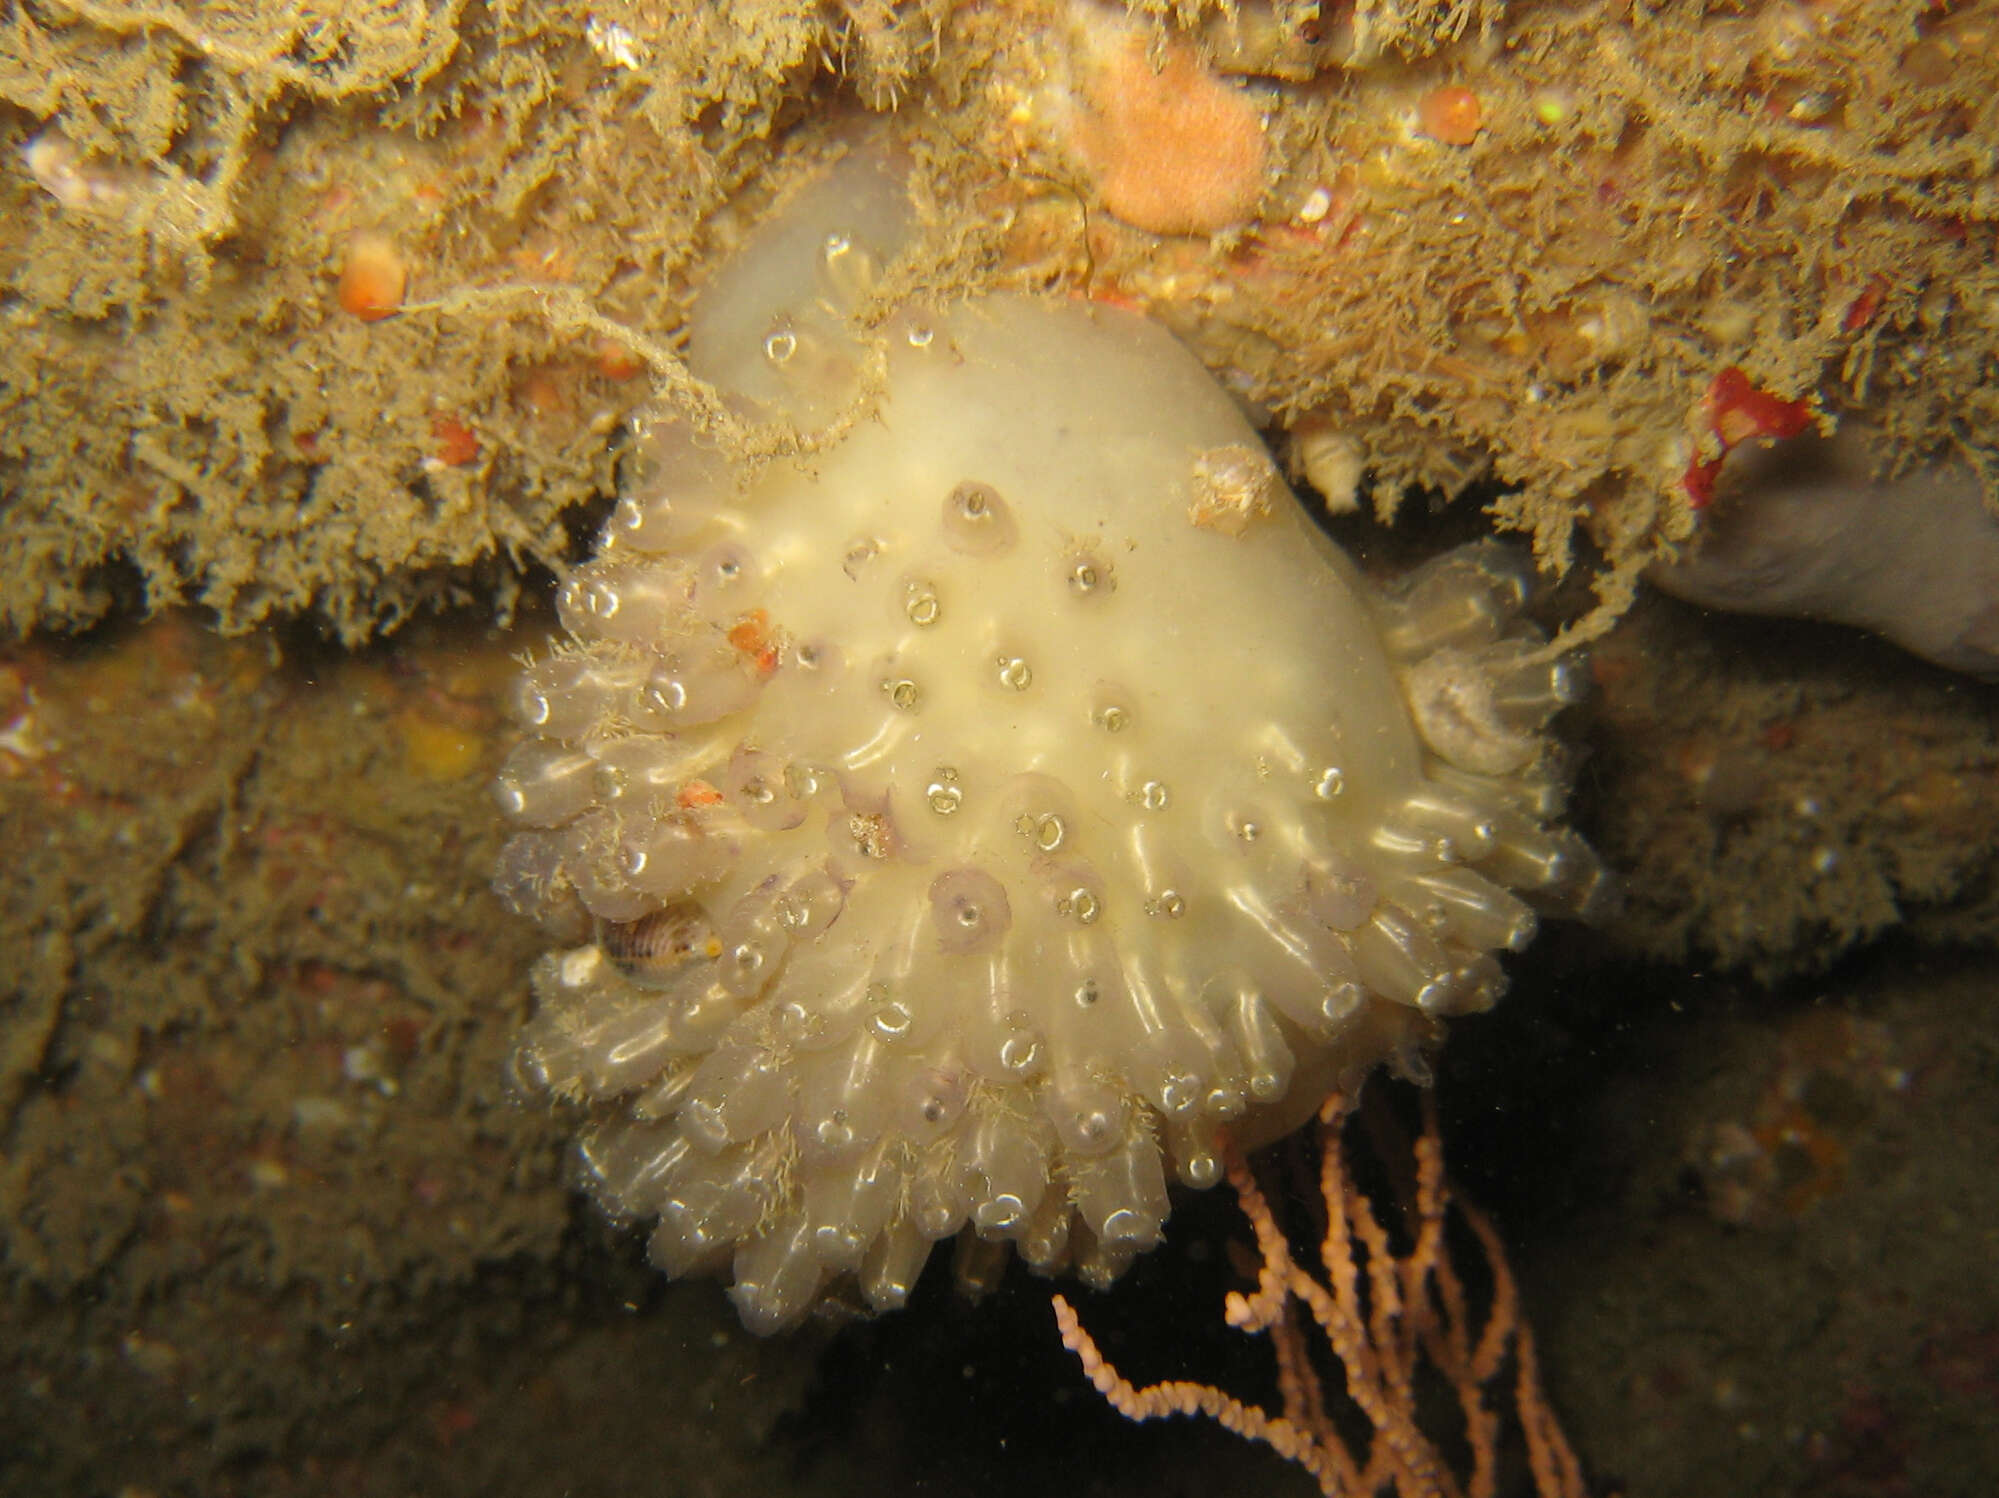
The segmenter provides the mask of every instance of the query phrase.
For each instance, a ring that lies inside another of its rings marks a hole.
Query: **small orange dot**
[[[766,610],[756,609],[745,614],[732,625],[727,632],[727,638],[730,644],[739,651],[753,655],[764,648],[768,641],[769,618]]]
[[[439,413],[431,418],[431,432],[436,445],[436,456],[445,466],[454,467],[464,466],[476,460],[481,449],[477,435],[467,423],[455,416]]]
[[[605,377],[617,381],[626,381],[645,371],[647,366],[643,358],[619,342],[607,337],[599,340],[596,346],[594,360],[598,372]]]
[[[1457,85],[1446,85],[1433,89],[1424,95],[1417,105],[1418,126],[1421,133],[1444,144],[1462,146],[1472,144],[1482,125],[1482,108],[1476,95],[1468,88]]]
[[[394,314],[402,304],[407,284],[407,267],[393,240],[379,233],[359,232],[349,238],[338,288],[338,302],[345,311],[364,321],[376,321]]]
[[[550,365],[537,365],[527,370],[517,382],[514,393],[517,401],[526,414],[538,421],[553,421],[570,416],[572,404],[567,383],[574,372]]]

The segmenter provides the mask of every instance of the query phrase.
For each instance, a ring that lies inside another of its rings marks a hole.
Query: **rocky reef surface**
[[[520,1106],[503,1081],[539,940],[486,887],[502,835],[488,793],[512,735],[503,718],[518,655],[545,648],[552,618],[504,632],[425,628],[351,659],[293,635],[220,642],[185,618],[7,652],[0,810],[9,847],[0,928],[12,972],[4,1007],[5,1479],[13,1491],[273,1492],[395,1480],[445,1494],[546,1472],[575,1492],[605,1492],[682,1463],[724,1494],[780,1478],[801,1491],[858,1492],[884,1470],[952,1492],[989,1492],[1065,1465],[1065,1442],[1091,1441],[1104,1491],[1142,1491],[1195,1464],[1218,1487],[1297,1475],[1200,1434],[1121,1428],[1064,1364],[1036,1281],[1008,1278],[982,1306],[961,1301],[943,1264],[895,1319],[765,1343],[745,1336],[715,1282],[666,1283],[569,1193],[560,1162],[579,1117]],[[1991,1373],[1966,1255],[1995,1220],[1976,1143],[1989,1106],[1995,905],[1989,868],[1999,709],[1988,691],[1821,625],[1717,618],[1655,598],[1596,648],[1577,818],[1620,874],[1624,913],[1599,934],[1544,933],[1493,1015],[1462,1020],[1438,1067],[1450,1147],[1465,1188],[1497,1210],[1543,1331],[1544,1366],[1592,1469],[1630,1474],[1633,1492],[1699,1494],[1706,1463],[1750,1452],[1781,1491],[1883,1464],[1969,1494]],[[1198,1193],[1178,1202],[1169,1238],[1088,1314],[1136,1371],[1233,1367],[1217,1304],[1235,1225]],[[1373,535],[1358,516],[1344,526],[1364,558],[1458,536]],[[1892,1271],[1869,1259],[1895,1230]],[[1575,1256],[1600,1266],[1579,1293]]]
[[[1181,336],[1333,514],[1327,524],[1377,584],[1507,525],[1578,566],[1535,618],[1595,632],[1572,819],[1620,877],[1622,914],[1507,957],[1509,1002],[1459,1022],[1436,1070],[1463,1189],[1496,1209],[1542,1332],[1544,1369],[1591,1469],[1634,1494],[1707,1494],[1718,1469],[1766,1492],[1984,1494],[1999,1366],[1989,1282],[1999,706],[1990,688],[1833,625],[1720,617],[1634,588],[1643,568],[1728,525],[1761,459],[1796,456],[1809,428],[1866,432],[1863,475],[1989,459],[1994,35],[1988,6],[1663,8],[1407,5],[946,6],[855,2],[816,7],[462,6],[28,7],[0,40],[0,266],[9,294],[0,385],[0,614],[31,634],[0,660],[0,1486],[26,1493],[627,1492],[671,1480],[690,1492],[1305,1490],[1302,1477],[1209,1431],[1125,1428],[1099,1408],[1055,1343],[1043,1286],[1014,1274],[973,1305],[940,1262],[896,1318],[749,1339],[712,1282],[665,1282],[571,1193],[562,1157],[584,1111],[523,1106],[505,1079],[541,942],[491,895],[510,682],[558,629],[552,586],[611,510],[639,407],[718,413],[678,339],[691,307],[755,221],[864,116],[885,118],[915,161],[922,245],[899,291],[1086,297],[1144,310]],[[1244,1373],[1215,1317],[1238,1227],[1202,1193],[1184,1193],[1166,1237],[1087,1318],[1134,1375]]]
[[[669,336],[762,193],[865,113],[908,135],[938,219],[930,259],[911,274],[937,292],[1053,287],[1132,302],[1157,314],[1294,446],[1294,466],[1346,505],[1486,485],[1495,517],[1563,565],[1583,537],[1611,560],[1601,596],[1621,605],[1642,567],[1684,541],[1719,455],[1772,409],[1828,426],[1855,412],[1882,435],[1871,460],[1928,461],[1991,424],[1993,205],[1986,182],[1999,70],[1989,6],[1758,3],[1723,16],[1691,2],[1648,8],[1398,0],[1342,6],[1033,0],[962,9],[933,0],[838,0],[824,5],[392,4],[343,12],[282,0],[227,9],[98,1],[24,12],[0,40],[0,276],[9,294],[0,621],[75,626],[119,604],[195,600],[229,630],[304,611],[356,641],[435,606],[512,607],[524,568],[569,559],[580,506],[611,489],[612,434],[656,382],[685,382]]]

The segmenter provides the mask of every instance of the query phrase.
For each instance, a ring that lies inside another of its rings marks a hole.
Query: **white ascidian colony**
[[[883,1310],[903,1303],[934,1243],[963,1232],[1101,1285],[1161,1238],[1170,1181],[1215,1184],[1223,1131],[1252,1144],[1301,1123],[1325,1091],[1386,1060],[1417,1071],[1445,1016],[1490,1007],[1505,983],[1495,953],[1529,941],[1538,911],[1587,907],[1602,875],[1581,841],[1549,826],[1563,792],[1544,724],[1573,695],[1574,665],[1536,660],[1521,567],[1491,543],[1449,553],[1383,596],[1309,522],[1231,400],[1166,332],[1130,311],[1010,295],[895,312],[866,336],[849,321],[906,232],[906,199],[888,167],[858,156],[790,198],[706,290],[691,327],[691,365],[755,417],[818,428],[876,389],[861,419],[822,451],[744,472],[664,414],[645,432],[640,475],[559,601],[569,641],[525,672],[517,707],[527,729],[497,788],[514,824],[498,885],[516,907],[591,940],[541,959],[519,1069],[534,1086],[596,1105],[580,1151],[591,1191],[618,1218],[653,1221],[650,1257],[669,1274],[728,1269],[745,1323],[762,1332],[794,1322],[837,1285]],[[885,345],[885,383],[861,373]]]

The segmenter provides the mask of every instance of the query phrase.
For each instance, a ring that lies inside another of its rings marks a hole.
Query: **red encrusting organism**
[[[1731,365],[1716,375],[1702,401],[1698,416],[1719,447],[1710,457],[1691,460],[1680,481],[1693,509],[1702,510],[1712,501],[1714,483],[1729,452],[1743,442],[1758,438],[1778,440],[1798,435],[1812,423],[1810,397],[1788,401],[1754,385],[1739,367]]]

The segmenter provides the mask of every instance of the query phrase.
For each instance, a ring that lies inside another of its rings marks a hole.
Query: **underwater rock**
[[[1936,664],[1989,680],[1999,680],[1999,520],[1987,507],[1979,477],[1967,465],[1930,465],[1884,481],[1871,478],[1858,436],[1845,431],[1829,440],[1806,434],[1744,456],[1691,557],[1650,571],[1649,578],[1667,592],[1699,605],[1734,612],[1825,620],[1869,630]]]
[[[933,1243],[966,1230],[1101,1285],[1161,1237],[1170,1174],[1196,1188],[1218,1181],[1223,1130],[1243,1144],[1282,1135],[1384,1059],[1419,1074],[1446,1017],[1491,1006],[1505,984],[1496,953],[1528,942],[1540,911],[1586,910],[1603,889],[1595,856],[1559,827],[1563,758],[1541,733],[1579,681],[1521,618],[1526,568],[1494,542],[1453,551],[1382,593],[1310,523],[1231,399],[1164,329],[1117,307],[1008,295],[893,309],[871,334],[858,326],[881,265],[907,234],[902,182],[885,163],[856,155],[786,201],[703,293],[691,326],[689,366],[751,412],[813,436],[800,454],[751,462],[723,452],[670,409],[651,419],[637,479],[558,601],[569,639],[523,675],[516,710],[529,735],[499,777],[499,799],[516,826],[497,883],[516,909],[593,938],[543,958],[518,1066],[530,1086],[597,1104],[581,1150],[591,1192],[616,1217],[655,1220],[650,1255],[674,1275],[733,1265],[735,1302],[755,1331],[789,1325],[844,1276],[876,1310],[903,1303]]]

